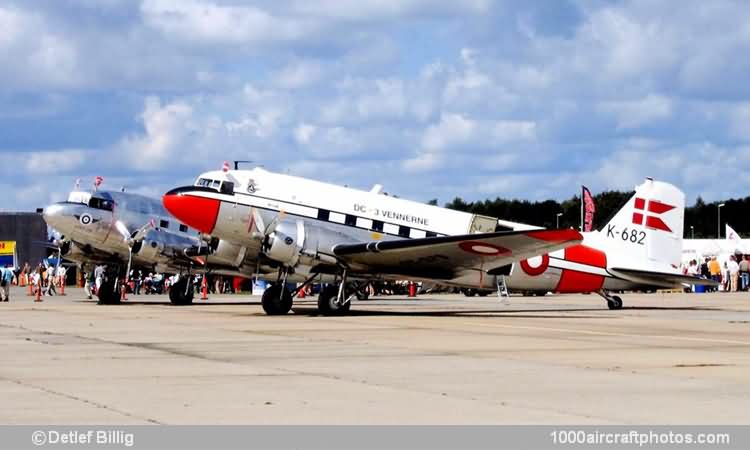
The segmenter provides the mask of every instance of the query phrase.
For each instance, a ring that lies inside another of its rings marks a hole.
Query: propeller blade
[[[284,218],[285,217],[285,213],[282,209],[279,213],[264,230],[264,236],[268,236],[275,231],[276,228],[279,224]]]
[[[144,239],[150,229],[155,228],[155,223],[152,219],[151,221],[136,231],[132,238],[135,242],[140,241]]]
[[[251,211],[250,223],[248,231],[255,236],[259,236],[265,229],[265,224],[262,216],[256,208],[252,208]]]
[[[131,239],[131,235],[125,224],[122,221],[118,220],[115,223],[115,227],[120,234],[122,235],[124,240],[127,241]]]

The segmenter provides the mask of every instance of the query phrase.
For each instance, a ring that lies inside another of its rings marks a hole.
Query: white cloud
[[[654,122],[672,117],[672,102],[669,98],[659,95],[650,94],[642,99],[619,101],[609,101],[605,102],[600,105],[600,110],[615,117],[617,121],[617,125],[618,129],[625,129],[636,128],[645,125],[654,125]]]
[[[144,0],[141,4],[141,11],[145,23],[162,32],[168,37],[188,42],[212,44],[249,44],[300,39],[312,33],[317,28],[307,21],[300,19],[275,17],[259,7],[220,5],[210,1],[192,0]]]
[[[144,110],[140,117],[146,133],[124,138],[118,146],[121,157],[131,168],[146,171],[153,171],[162,170],[164,165],[184,157],[184,148],[180,148],[191,129],[190,120],[194,109],[185,102],[175,102],[162,105],[158,97],[148,97],[145,101]]]

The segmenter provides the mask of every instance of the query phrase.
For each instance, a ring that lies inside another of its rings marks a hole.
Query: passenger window
[[[345,225],[352,226],[356,226],[356,221],[358,219],[354,216],[350,215],[346,215],[345,220]]]
[[[182,224],[180,224],[179,227],[179,231],[182,232],[188,232],[188,227],[186,225]]]
[[[330,213],[328,210],[320,209],[318,211],[318,220],[325,221],[329,221]]]
[[[375,231],[383,233],[384,224],[382,221],[373,220],[372,225],[372,230]]]
[[[163,228],[168,229],[169,227],[169,222],[165,220],[160,220],[160,228]]]
[[[399,233],[398,231],[399,236],[408,238],[410,235],[410,228],[405,226],[400,226],[399,229]]]
[[[426,237],[437,237],[437,233],[429,231],[427,232],[426,233]]]

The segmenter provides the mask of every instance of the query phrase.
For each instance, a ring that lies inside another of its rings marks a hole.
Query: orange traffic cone
[[[416,284],[412,282],[409,282],[408,287],[408,297],[416,297],[417,290],[416,289]]]
[[[305,289],[304,287],[300,287],[298,291],[298,298],[305,298],[306,294]]]
[[[207,278],[204,273],[202,278],[201,287],[201,300],[208,300]]]
[[[42,290],[41,279],[37,285],[35,302],[42,302]]]
[[[28,289],[27,296],[32,296],[34,295],[33,288],[33,284],[29,279],[28,285]]]
[[[59,295],[61,296],[65,296],[65,277],[61,275],[59,278],[60,282],[60,291]]]

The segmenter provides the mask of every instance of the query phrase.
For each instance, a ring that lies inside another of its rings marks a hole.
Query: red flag
[[[104,179],[102,176],[96,176],[94,181],[94,185],[96,189],[97,188],[103,183]]]
[[[222,168],[223,172],[228,172],[230,170],[230,166],[228,162],[226,161],[224,161],[223,166]]]
[[[594,200],[588,188],[582,185],[582,198],[584,214],[583,229],[584,232],[592,231],[593,227],[594,214],[596,209],[595,208]]]

